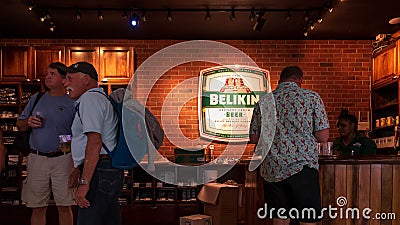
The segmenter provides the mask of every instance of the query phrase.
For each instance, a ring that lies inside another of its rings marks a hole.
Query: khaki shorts
[[[51,158],[44,156],[37,155],[32,153],[27,156],[27,170],[28,174],[26,179],[24,180],[21,195],[22,201],[26,203],[26,206],[31,208],[44,207],[48,205],[52,191],[54,198],[54,200],[57,206],[68,206],[75,205],[73,194],[73,189],[68,188],[68,179],[73,167],[73,163],[71,154],[68,154]]]

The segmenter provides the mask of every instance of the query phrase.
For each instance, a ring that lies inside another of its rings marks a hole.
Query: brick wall
[[[261,68],[270,70],[272,87],[275,88],[282,68],[288,65],[299,65],[305,73],[303,87],[319,92],[324,101],[331,125],[330,136],[331,141],[337,135],[336,126],[336,118],[342,108],[347,108],[358,116],[358,111],[362,111],[361,120],[365,122],[370,106],[370,88],[372,73],[372,59],[371,55],[372,41],[342,40],[225,40],[221,42],[234,46],[250,56]],[[15,40],[5,39],[0,40],[0,45],[34,45],[107,46],[130,45],[135,48],[136,56],[136,68],[142,64],[148,57],[167,46],[181,42],[176,40],[79,40],[63,39],[57,40],[19,39]],[[182,64],[166,72],[155,84],[152,89],[147,102],[149,107],[157,117],[161,120],[161,109],[168,94],[179,84],[188,79],[198,77],[199,71],[208,67],[215,66],[215,64],[202,62],[191,62]],[[184,136],[198,144],[204,144],[205,140],[197,140],[198,134],[197,98],[192,98],[183,105],[179,112],[179,126]],[[179,100],[197,93],[196,85],[192,82],[183,90],[173,94],[173,98]],[[166,155],[173,155],[173,144],[165,139],[161,152]],[[216,155],[225,148],[225,144],[216,142]],[[252,144],[246,148],[245,155],[251,155]]]

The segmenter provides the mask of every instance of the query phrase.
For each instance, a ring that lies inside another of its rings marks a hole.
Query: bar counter
[[[400,225],[400,156],[396,155],[376,155],[374,156],[320,156],[319,162],[320,166],[320,179],[322,202],[322,207],[327,207],[330,205],[339,209],[343,209],[343,216],[338,215],[336,219],[333,219],[328,216],[324,216],[323,224],[371,224]],[[358,208],[360,211],[360,218],[346,218],[345,210],[349,208]],[[372,211],[368,216],[372,217],[368,220],[361,215],[362,210],[369,207]],[[387,219],[378,219],[378,217],[385,218]],[[382,213],[378,215],[375,213]]]
[[[329,216],[328,211],[324,213],[323,221],[318,224],[329,225],[351,225],[355,224],[386,225],[400,225],[400,156],[394,155],[377,155],[373,156],[320,156],[319,162],[320,166],[320,179],[322,203],[322,208],[337,208],[336,214],[336,218]],[[267,219],[261,220],[257,218],[256,213],[258,208],[262,207],[264,203],[263,196],[262,180],[257,171],[249,172],[246,166],[246,225],[259,225],[272,224],[272,221]],[[352,218],[351,210],[356,207],[359,211],[359,218]],[[369,207],[372,211],[368,213],[370,219],[363,218],[362,211]],[[377,219],[376,213],[379,213],[387,219]],[[243,164],[249,164],[242,161]],[[295,222],[290,224],[299,224]]]

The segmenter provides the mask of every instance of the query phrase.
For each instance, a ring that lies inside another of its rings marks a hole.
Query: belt
[[[100,154],[99,157],[99,159],[109,159],[109,158],[108,154]]]
[[[70,153],[66,153],[61,151],[54,152],[50,152],[46,153],[31,149],[30,152],[30,153],[42,156],[50,157],[48,158],[56,157],[68,154]]]
[[[109,154],[100,154],[99,156],[99,160],[102,159],[110,159],[108,155]],[[78,166],[78,167],[80,171],[84,171],[83,170],[84,163],[83,163]]]

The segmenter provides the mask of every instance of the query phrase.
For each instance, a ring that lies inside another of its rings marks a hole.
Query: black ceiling
[[[136,39],[295,39],[374,39],[377,34],[393,33],[400,29],[400,25],[392,25],[387,22],[392,18],[400,16],[400,0],[334,0],[331,4],[335,6],[333,12],[329,13],[326,7],[330,0],[232,0],[223,2],[206,0],[71,0],[58,1],[52,0],[34,0],[36,6],[31,12],[26,8],[31,0],[0,0],[0,25],[1,29],[0,38],[45,38]],[[140,16],[145,9],[147,21],[140,23],[138,28],[132,29],[122,17],[125,8],[129,15],[136,13]],[[255,22],[248,19],[252,8],[257,12],[264,12],[266,21],[262,30],[258,31],[252,30]],[[323,23],[315,23],[315,29],[310,32],[309,23],[304,20],[305,11],[309,11],[310,20],[316,20],[317,13],[322,13]],[[38,19],[47,8],[51,15],[51,20],[56,26],[54,32],[49,31],[49,21],[42,23]],[[98,9],[102,9],[105,18],[100,22],[97,17]],[[235,9],[236,20],[230,21],[231,8]],[[166,20],[168,8],[170,9],[173,17],[172,21]],[[206,22],[205,17],[207,7],[210,12],[211,19]],[[76,20],[75,15],[79,7],[82,19]],[[288,9],[291,13],[291,19],[286,21],[285,16]],[[304,29],[308,25],[308,36],[304,37]]]

